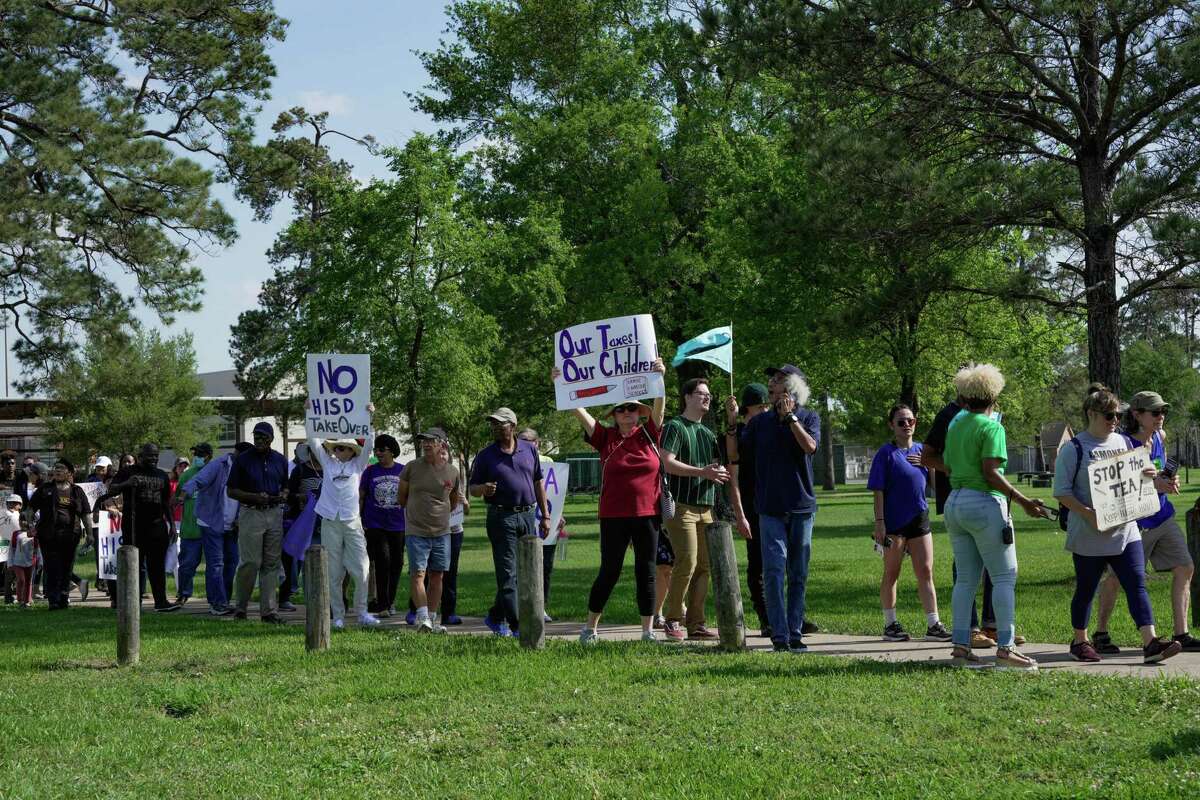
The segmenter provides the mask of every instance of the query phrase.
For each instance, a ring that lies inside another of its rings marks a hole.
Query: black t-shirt
[[[61,492],[53,481],[47,481],[38,488],[31,499],[30,505],[38,514],[37,530],[39,536],[58,538],[67,538],[78,535],[78,520],[87,517],[90,513],[90,505],[82,489],[73,484],[65,492]]]
[[[939,453],[944,455],[949,424],[963,408],[957,402],[951,401],[937,415],[923,443],[925,447],[936,449]],[[939,515],[944,514],[944,506],[951,492],[949,476],[940,470],[932,470],[933,476],[936,511]]]
[[[171,494],[170,479],[167,473],[155,467],[147,469],[139,465],[121,469],[112,483],[120,484],[129,483],[119,493],[122,499],[122,511],[126,516],[132,511],[134,525],[139,527],[164,519],[170,506]],[[115,496],[110,489],[110,493],[103,495],[100,500]]]

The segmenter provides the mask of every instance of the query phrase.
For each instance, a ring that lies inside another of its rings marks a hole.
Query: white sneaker
[[[419,633],[431,633],[434,629],[433,625],[430,619],[427,617],[418,620],[417,631]]]
[[[381,624],[380,619],[371,613],[364,613],[359,616],[358,621],[361,626],[376,626]]]
[[[656,635],[653,630],[647,631],[644,630],[641,635],[641,642],[657,642],[658,640]]]
[[[343,630],[345,627],[345,623],[343,618],[337,618],[332,621],[332,628],[336,630]]]
[[[586,627],[582,629],[578,640],[581,645],[595,645],[599,643],[600,639],[597,631]]]
[[[548,613],[544,612],[543,615],[543,623],[553,623],[554,621],[552,617]]]
[[[432,633],[439,634],[445,634],[448,632],[447,627],[439,622],[433,622],[432,625]]]

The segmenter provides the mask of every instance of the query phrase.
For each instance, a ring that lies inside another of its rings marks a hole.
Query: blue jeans
[[[518,624],[517,607],[517,573],[516,569],[517,553],[517,540],[524,535],[537,535],[537,526],[534,511],[516,512],[504,511],[489,505],[486,522],[487,534],[491,545],[497,588],[494,602],[487,615],[495,622],[507,621],[511,629],[515,630]]]
[[[228,605],[238,558],[237,535],[234,531],[218,532],[206,526],[200,526],[202,547],[206,566],[205,583],[206,598],[211,608],[221,610]]]
[[[961,487],[953,491],[945,507],[945,519],[957,569],[952,601],[953,627],[953,643],[970,648],[971,634],[971,613],[983,569],[987,569],[993,583],[993,603],[996,617],[997,643],[999,647],[1011,648],[1014,638],[1015,590],[1017,563],[1015,544],[1003,544],[1002,532],[1009,520],[1005,500],[990,493]]]
[[[180,538],[179,568],[177,585],[178,595],[182,598],[190,597],[193,593],[194,585],[194,577],[203,555],[203,539],[188,539]]]
[[[801,641],[805,611],[806,589],[811,549],[814,513],[790,513],[785,516],[759,514],[760,541],[763,571],[763,593],[769,622],[775,642]],[[786,601],[784,588],[785,572],[787,583]]]

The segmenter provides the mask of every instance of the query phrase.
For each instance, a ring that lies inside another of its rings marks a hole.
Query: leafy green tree
[[[210,193],[215,173],[195,160],[198,156],[215,165],[216,179],[242,181],[252,158],[253,111],[266,96],[274,71],[266,49],[283,36],[285,23],[274,14],[270,0],[134,0],[111,2],[8,0],[0,13],[0,308],[12,313],[20,340],[14,348],[32,379],[24,389],[33,390],[74,347],[76,328],[86,327],[93,338],[130,322],[134,302],[141,302],[169,323],[175,313],[199,308],[202,275],[190,261],[195,246],[228,244],[235,236],[233,220]],[[132,279],[133,293],[117,289],[120,274]]]
[[[1142,3],[1042,0],[1038,2],[853,0],[819,4],[800,0],[731,0],[705,14],[706,36],[727,42],[736,66],[754,72],[764,68],[804,86],[815,76],[829,87],[826,97],[879,108],[877,123],[904,131],[920,146],[941,140],[969,142],[968,158],[989,177],[972,212],[947,223],[986,227],[1015,227],[1045,238],[1044,260],[1030,262],[1004,294],[1086,313],[1089,376],[1120,389],[1120,310],[1139,296],[1194,274],[1200,252],[1196,203],[1200,198],[1200,21],[1192,3],[1157,0]]]
[[[196,360],[190,334],[167,339],[154,332],[138,332],[125,342],[105,338],[87,342],[81,353],[54,367],[47,383],[48,395],[54,402],[41,416],[47,427],[48,437],[63,442],[64,452],[81,463],[89,453],[129,453],[148,441],[181,452],[213,433],[205,419],[216,413],[211,403],[199,400],[203,387],[196,373]]]

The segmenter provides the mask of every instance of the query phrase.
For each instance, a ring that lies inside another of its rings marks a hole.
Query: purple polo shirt
[[[494,443],[478,453],[473,464],[469,484],[476,485],[492,482],[497,484],[496,493],[491,497],[484,498],[486,505],[523,506],[535,504],[534,483],[542,480],[541,464],[536,449],[532,443],[517,439],[516,449],[512,454],[504,453],[498,444]]]

